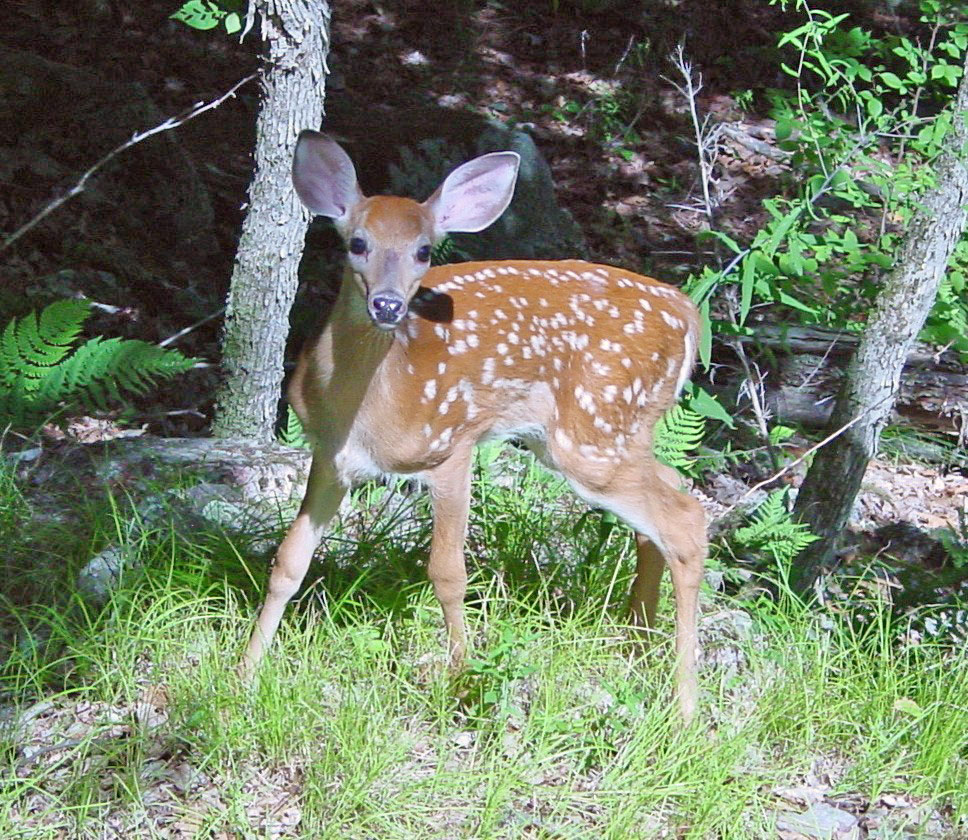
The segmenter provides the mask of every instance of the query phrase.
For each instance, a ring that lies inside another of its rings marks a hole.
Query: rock
[[[718,668],[730,671],[736,671],[745,667],[747,659],[744,649],[754,638],[754,626],[752,617],[744,611],[736,609],[726,609],[703,617],[699,624],[700,646],[700,667],[705,668]]]
[[[59,470],[84,470],[103,481],[124,481],[127,494],[136,500],[122,544],[107,547],[89,559],[78,576],[78,589],[93,603],[103,604],[116,589],[124,573],[136,569],[137,555],[126,547],[134,544],[142,533],[173,526],[178,533],[195,534],[206,529],[251,534],[266,534],[266,538],[249,545],[257,554],[274,549],[279,531],[292,517],[304,491],[311,456],[308,451],[292,449],[275,444],[259,445],[248,442],[207,439],[160,439],[145,437],[74,448],[55,464],[38,470],[34,480],[55,480]],[[191,470],[202,481],[188,488],[179,487],[158,494],[157,484],[177,484],[176,477]]]
[[[854,840],[861,837],[857,818],[851,814],[831,806],[824,802],[815,802],[804,812],[799,814],[786,812],[779,817],[776,824],[778,830],[790,832],[818,840]]]
[[[121,546],[111,546],[92,556],[78,574],[77,587],[80,594],[91,603],[103,605],[120,583],[125,567],[129,565],[128,560],[132,557],[131,553]]]
[[[477,258],[509,258],[554,259],[582,256],[587,251],[580,230],[568,212],[557,207],[551,170],[529,134],[492,121],[475,142],[472,156],[494,151],[507,150],[518,152],[521,158],[514,198],[505,213],[488,230],[476,235],[465,235],[458,240],[466,252]]]

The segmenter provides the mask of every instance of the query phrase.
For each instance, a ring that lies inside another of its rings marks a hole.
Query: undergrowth
[[[99,610],[75,596],[65,567],[56,597],[7,602],[20,630],[5,647],[0,686],[0,836],[21,838],[133,836],[212,836],[336,838],[661,837],[769,838],[775,835],[776,787],[794,786],[824,767],[836,791],[913,796],[959,820],[968,812],[968,663],[965,650],[934,644],[905,644],[899,620],[876,608],[866,624],[790,601],[735,602],[706,591],[700,722],[684,730],[672,703],[671,603],[648,656],[640,656],[623,623],[634,550],[625,531],[597,513],[586,514],[563,495],[559,482],[514,453],[502,458],[486,449],[478,460],[468,552],[471,572],[468,618],[472,650],[467,673],[455,683],[442,667],[442,621],[422,570],[430,530],[427,506],[406,488],[366,487],[353,497],[283,626],[254,686],[245,688],[234,672],[265,582],[265,564],[249,559],[246,547],[223,535],[158,530],[130,547],[143,563]],[[101,547],[92,534],[125,534],[120,507],[105,500],[86,509],[78,526],[47,534],[51,551],[78,558]],[[9,477],[0,484],[5,515],[29,519],[28,503]],[[750,616],[750,632],[717,634],[716,619],[741,609]],[[26,536],[15,552],[33,549]]]

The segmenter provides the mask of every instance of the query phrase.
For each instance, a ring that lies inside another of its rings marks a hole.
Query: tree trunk
[[[243,223],[228,299],[222,345],[223,380],[217,395],[213,434],[218,437],[239,437],[261,442],[273,440],[282,377],[285,343],[289,327],[289,314],[297,288],[297,269],[310,216],[297,199],[291,184],[290,168],[297,135],[303,128],[317,128],[322,121],[326,56],[329,48],[329,3],[324,0],[257,0],[255,5],[269,49],[256,135],[255,171],[249,191],[249,208]]]
[[[914,213],[895,266],[879,295],[860,344],[839,393],[829,426],[832,431],[853,423],[844,433],[818,452],[798,493],[794,514],[821,538],[809,546],[794,560],[790,583],[797,593],[808,594],[822,567],[832,561],[837,539],[845,528],[870,457],[876,453],[879,438],[896,400],[902,366],[932,306],[949,259],[965,227],[968,198],[968,124],[968,62],[954,104],[953,125],[937,167],[937,185],[925,197]]]

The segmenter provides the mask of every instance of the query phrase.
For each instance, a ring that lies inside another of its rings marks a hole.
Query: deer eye
[[[416,254],[417,260],[421,262],[428,262],[431,257],[431,246],[425,244],[419,248]]]
[[[349,242],[349,250],[352,254],[361,255],[365,253],[367,249],[365,240],[360,237],[353,237]]]

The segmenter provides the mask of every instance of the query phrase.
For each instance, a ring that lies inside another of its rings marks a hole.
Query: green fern
[[[705,418],[693,410],[678,403],[660,419],[655,428],[654,439],[654,452],[658,460],[677,469],[689,472],[696,460],[688,454],[696,449],[702,441],[705,431]]]
[[[159,379],[168,378],[191,368],[196,361],[177,352],[141,341],[95,337],[73,348],[90,311],[88,302],[81,300],[62,300],[49,305],[40,314],[32,313],[8,323],[0,336],[0,425],[24,426],[50,415],[72,409],[103,410],[112,404],[125,403],[127,395],[144,395]]]
[[[455,253],[456,247],[452,238],[447,235],[433,247],[431,258],[432,264],[436,266],[446,264],[451,260]]]
[[[819,538],[810,532],[806,525],[794,521],[787,507],[788,490],[780,490],[772,493],[756,508],[752,515],[750,524],[736,530],[733,536],[734,541],[745,548],[747,552],[768,552],[779,565],[783,566],[790,563],[801,550]]]
[[[287,412],[286,425],[281,431],[277,439],[282,445],[294,448],[310,449],[311,445],[306,436],[302,424],[292,406],[287,406]]]

